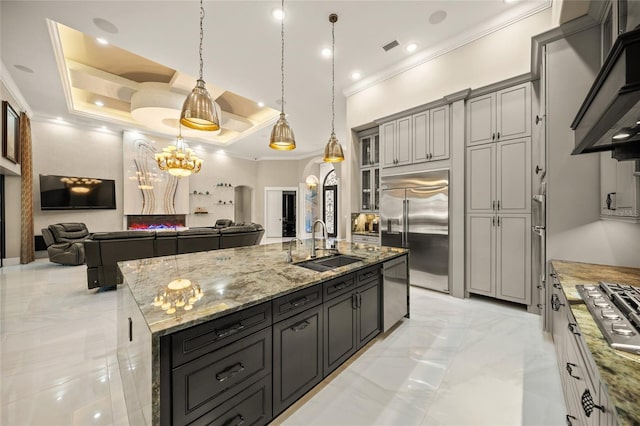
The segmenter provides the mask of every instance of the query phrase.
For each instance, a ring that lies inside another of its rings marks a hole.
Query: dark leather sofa
[[[85,255],[83,243],[90,235],[89,231],[84,223],[57,223],[41,230],[43,238],[47,247],[48,256],[50,261],[56,263],[75,266],[84,264],[85,260]]]
[[[89,239],[85,240],[84,247],[86,258],[88,288],[105,287],[112,287],[122,282],[122,278],[116,262],[139,259],[189,253],[253,245],[259,244],[265,232],[262,226],[257,224],[235,225],[220,229],[208,228],[196,228],[179,231],[124,231],[96,233]]]

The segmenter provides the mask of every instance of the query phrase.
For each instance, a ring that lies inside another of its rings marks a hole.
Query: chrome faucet
[[[312,227],[312,241],[311,254],[311,258],[315,258],[316,256],[316,249],[317,251],[315,239],[316,241],[315,235],[316,223],[320,223],[324,232],[324,235],[323,233],[325,240],[327,237],[327,232],[326,225],[322,220],[318,219],[313,222]]]
[[[289,246],[288,253],[286,258],[286,262],[288,263],[292,263],[293,262],[292,253],[292,247],[291,243],[297,241],[302,244],[303,244],[303,241],[300,239],[295,237],[289,241]]]

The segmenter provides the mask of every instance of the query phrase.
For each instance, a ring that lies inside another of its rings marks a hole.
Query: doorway
[[[270,238],[295,237],[297,228],[297,188],[293,187],[272,187],[270,188],[265,188],[265,219],[266,237]]]
[[[253,192],[252,187],[241,185],[235,187],[234,194],[234,221],[238,223],[247,223],[252,222],[252,194]]]

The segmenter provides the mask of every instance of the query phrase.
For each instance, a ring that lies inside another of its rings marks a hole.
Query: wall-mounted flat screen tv
[[[115,181],[107,179],[67,176],[45,175],[40,174],[41,210],[95,209],[116,209],[115,188]]]

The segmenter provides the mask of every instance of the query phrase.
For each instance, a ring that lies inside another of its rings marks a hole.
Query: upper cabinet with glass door
[[[379,134],[374,134],[376,135],[371,135],[360,138],[360,163],[361,167],[365,167],[376,166],[379,164]]]

